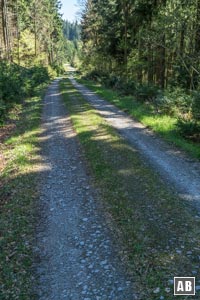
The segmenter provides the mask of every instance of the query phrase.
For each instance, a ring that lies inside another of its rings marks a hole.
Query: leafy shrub
[[[190,139],[194,139],[195,137],[200,135],[200,124],[199,124],[193,120],[192,119],[190,120],[182,118],[179,118],[176,125],[178,131],[181,136],[182,134],[182,136]]]
[[[40,66],[36,66],[30,69],[32,84],[33,87],[45,82],[47,82],[50,78],[49,79],[48,69],[45,67]]]
[[[192,115],[194,120],[198,122],[199,120],[200,122],[200,96],[199,91],[197,91],[193,93],[192,111]]]
[[[13,65],[5,63],[6,62],[1,62],[0,65],[0,84],[1,96],[2,100],[6,103],[16,102],[20,100],[22,92],[22,84],[23,82],[22,77],[17,66],[13,64]]]
[[[182,98],[182,102],[180,103],[179,104],[179,111],[180,113],[179,118],[177,122],[177,129],[180,134],[185,137],[199,142],[200,140],[200,98],[199,93],[200,92],[196,91],[191,95],[187,95],[186,97]]]
[[[4,115],[6,111],[6,106],[3,100],[0,99],[0,123],[1,125],[2,121]]]
[[[85,79],[96,81],[100,81],[101,78],[103,74],[100,72],[96,70],[92,70],[92,71],[88,73],[85,77]]]
[[[184,90],[180,88],[176,88],[176,89],[168,91],[165,92],[165,93],[169,99],[170,97],[171,103],[172,108],[174,112],[174,113],[181,114],[186,114],[190,111],[192,103],[192,96]]]
[[[13,105],[22,101],[24,97],[33,95],[36,87],[41,84],[48,81],[50,78],[49,73],[47,68],[42,66],[36,66],[31,68],[27,68],[21,67],[13,63],[8,63],[2,60],[0,63],[0,122],[2,122],[4,116],[9,108]]]
[[[63,67],[57,64],[53,64],[52,66],[49,66],[47,70],[48,70],[48,74],[50,78],[55,78],[57,76],[65,74],[63,73],[65,72]]]
[[[120,77],[115,75],[110,75],[106,83],[107,86],[113,88],[117,88],[120,82]]]
[[[136,91],[137,87],[136,83],[134,82],[136,81],[131,80],[127,80],[120,78],[119,78],[115,85],[115,87],[121,94],[128,95],[134,95]]]
[[[158,87],[151,85],[147,85],[143,84],[143,85],[138,86],[136,90],[136,96],[139,101],[143,102],[147,102],[154,103],[156,99],[160,92],[160,89],[159,91]]]

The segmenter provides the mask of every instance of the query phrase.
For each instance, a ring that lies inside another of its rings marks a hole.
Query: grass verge
[[[34,299],[32,292],[33,279],[32,268],[33,259],[32,246],[34,232],[34,228],[36,213],[35,201],[37,196],[36,187],[37,180],[36,171],[36,163],[38,156],[38,135],[40,132],[39,126],[41,121],[41,100],[44,94],[44,86],[37,91],[36,96],[26,100],[23,106],[18,107],[18,116],[17,121],[15,113],[9,117],[15,119],[15,127],[14,131],[10,132],[3,144],[1,144],[1,154],[6,162],[0,177],[0,270],[0,299],[4,300],[6,299],[13,300],[17,299],[24,300]]]
[[[200,144],[189,141],[180,136],[176,130],[176,126],[177,118],[167,115],[159,114],[155,114],[155,110],[148,104],[142,103],[138,101],[132,96],[122,96],[116,91],[103,87],[101,84],[90,81],[84,80],[77,77],[77,81],[78,81],[86,86],[96,93],[101,97],[106,100],[112,103],[148,127],[168,141],[179,147],[194,157],[200,159]]]
[[[173,192],[169,190],[156,174],[145,165],[138,152],[127,144],[125,140],[121,138],[113,128],[107,125],[103,118],[86,102],[68,80],[64,80],[61,84],[61,93],[70,113],[73,124],[83,148],[97,186],[100,190],[105,207],[111,215],[116,228],[120,229],[120,237],[124,246],[124,250],[127,254],[130,268],[134,278],[140,298],[149,300],[160,299],[175,299],[173,292],[173,276],[199,276],[199,258],[200,244],[199,240],[200,226],[200,218],[191,208]],[[183,296],[182,300],[188,298]]]

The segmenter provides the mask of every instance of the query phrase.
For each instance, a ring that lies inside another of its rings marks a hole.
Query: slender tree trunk
[[[138,48],[138,57],[140,63],[142,59],[142,51],[141,38],[139,33]],[[140,66],[137,73],[138,80],[141,84],[142,82],[142,71],[141,66]]]
[[[185,25],[183,24],[182,26],[180,40],[180,48],[179,52],[181,57],[182,58],[184,54],[184,50],[185,38]]]
[[[128,45],[127,40],[128,42],[128,13],[129,15],[128,10],[128,4],[126,0],[123,1],[123,6],[124,22],[124,58],[125,72],[125,76],[127,81],[128,79],[128,54],[127,56]]]
[[[153,65],[153,50],[150,43],[148,45],[148,83],[151,84],[153,83],[154,72]]]
[[[34,2],[34,35],[35,49],[35,58],[37,55],[37,22],[36,17],[37,19],[36,6],[36,0]]]
[[[8,38],[7,34],[8,36],[7,23],[7,15],[6,17],[7,11],[7,5],[6,0],[2,0],[2,24],[3,34],[3,38],[5,50],[6,57],[8,58],[8,53],[9,49],[7,48],[9,48],[8,43]]]
[[[165,31],[162,35],[161,40],[161,44],[158,48],[158,57],[157,74],[157,81],[161,88],[164,88],[165,86],[165,81],[166,63],[166,46],[165,48],[166,42],[166,36]],[[168,0],[164,0],[163,2],[163,6],[166,7],[166,1]]]
[[[148,84],[152,84],[153,82],[153,77],[154,73],[153,66],[153,51],[151,43],[149,41],[148,46],[148,53],[147,57],[148,63],[148,76],[147,74],[148,79],[146,80],[148,80]],[[150,17],[149,24],[150,30],[152,27],[152,15]]]
[[[195,63],[198,64],[199,64],[200,46],[200,0],[197,0],[196,16],[195,25],[195,40],[194,51]],[[190,84],[190,89],[194,89],[197,87],[198,83],[198,76],[196,72],[195,73],[193,69],[191,69]]]
[[[166,87],[165,86],[165,76],[166,66],[166,62],[165,55],[166,57],[165,41],[165,34],[163,34],[162,43],[163,45],[160,49],[160,74],[159,83],[162,88]]]
[[[19,15],[18,4],[18,0],[16,2],[16,10],[17,26],[17,55],[18,65],[20,65],[20,35],[19,20]]]
[[[200,0],[197,0],[197,7],[196,18],[196,22],[195,29],[196,27],[195,40],[195,52],[197,55],[200,51]]]

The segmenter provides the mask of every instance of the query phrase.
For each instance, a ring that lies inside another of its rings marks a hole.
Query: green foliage
[[[119,91],[109,89],[102,86],[98,83],[97,84],[91,81],[79,80],[80,82],[84,84],[89,88],[94,91],[101,97],[112,103],[117,106],[122,110],[125,111],[133,117],[160,135],[168,141],[176,145],[189,153],[196,158],[200,158],[200,150],[199,143],[194,143],[194,142],[199,142],[200,140],[197,135],[192,137],[186,139],[179,131],[176,124],[178,119],[177,115],[184,117],[182,115],[177,113],[177,107],[176,109],[176,113],[174,113],[174,109],[172,107],[173,113],[169,114],[170,103],[168,106],[166,111],[161,105],[157,109],[154,104],[149,105],[149,102],[144,102],[138,101],[135,96],[126,96],[122,95]],[[166,97],[168,102],[171,99],[161,94],[158,95],[162,98]],[[190,116],[189,112],[186,116]]]
[[[170,0],[166,1],[144,0],[139,0],[135,1],[129,0],[124,1],[110,0],[87,0],[82,18],[82,37],[84,46],[83,51],[83,64],[86,69],[89,67],[98,70],[103,70],[109,74],[113,74],[129,80],[137,81],[141,84],[157,85],[161,88],[173,86],[180,86],[185,89],[191,90],[197,88],[199,84],[200,62],[199,56],[200,50],[199,34],[200,32],[200,1],[192,0],[193,1]]]
[[[45,91],[40,87],[37,97],[26,99],[24,105],[12,116],[10,121],[15,123],[15,129],[9,136],[1,149],[2,156],[6,158],[6,166],[0,173],[1,188],[0,191],[0,206],[1,210],[0,225],[1,238],[0,239],[0,280],[1,284],[0,299],[5,299],[14,300],[19,299],[23,300],[31,299],[35,299],[33,292],[33,286],[36,282],[33,278],[33,269],[34,257],[33,248],[35,232],[36,216],[37,218],[36,206],[38,195],[35,188],[38,180],[37,175],[38,145],[38,137],[41,132],[40,126],[42,106],[42,99]]]
[[[72,23],[67,20],[64,20],[63,23],[63,31],[64,35],[67,40],[72,41],[80,40],[81,26],[76,22]]]
[[[177,123],[177,129],[180,134],[185,137],[194,141],[200,142],[200,99],[199,92],[195,90],[190,97],[190,105],[187,104],[189,103],[185,103],[185,107],[184,113],[180,115],[178,120]]]
[[[1,60],[0,65],[0,92],[1,90],[0,97],[0,122],[2,123],[7,111],[16,103],[22,102],[23,98],[27,96],[31,96],[34,94],[35,88],[44,83],[49,81],[50,77],[49,73],[47,68],[42,66],[36,66],[31,68],[27,68],[21,67],[15,64],[11,64]]]
[[[180,116],[179,117],[184,114],[188,114],[190,110],[192,102],[192,99],[191,95],[182,89],[178,88],[173,88],[175,89],[167,89],[164,91],[160,91],[156,98],[155,103],[156,101],[157,106],[161,111],[170,115]]]
[[[89,80],[94,80],[92,81],[98,82],[104,85],[105,87],[112,88],[118,91],[122,94],[127,95],[134,95],[136,91],[137,87],[137,85],[135,81],[131,80],[127,80],[113,74],[109,74],[104,71],[94,70],[92,70],[84,76],[82,77]]]
[[[198,122],[200,122],[200,92],[198,91],[197,91],[193,93],[193,97],[192,110],[192,115],[194,120]]]
[[[63,23],[63,32],[65,39],[64,46],[65,52],[65,56],[70,65],[74,67],[78,67],[80,65],[81,53],[81,44],[80,40],[81,26],[77,22],[73,23],[70,22],[66,20],[64,20]]]
[[[159,90],[158,87],[151,85],[143,84],[138,87],[136,91],[136,96],[138,100],[139,101],[144,102],[148,102],[153,103],[159,94]]]
[[[42,66],[38,66],[37,68],[36,66],[30,69],[31,79],[33,83],[33,86],[36,86],[44,82],[47,82],[50,78],[49,79],[48,69]]]
[[[188,120],[183,118],[179,118],[176,125],[178,131],[182,136],[192,140],[198,139],[199,142],[200,140],[200,124],[199,124],[193,120]]]
[[[0,98],[0,123],[1,125],[1,120],[2,120],[6,112],[6,106],[4,101]]]

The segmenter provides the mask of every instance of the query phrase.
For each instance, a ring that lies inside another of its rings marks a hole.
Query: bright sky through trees
[[[63,19],[68,19],[66,20],[73,22],[71,21],[75,21],[76,18],[76,14],[78,10],[77,1],[75,0],[61,0],[62,5],[61,12],[63,15]]]

